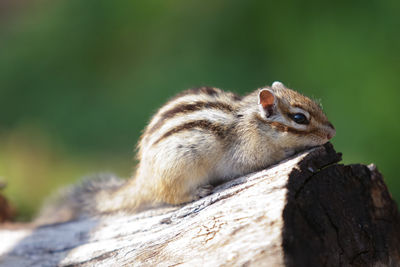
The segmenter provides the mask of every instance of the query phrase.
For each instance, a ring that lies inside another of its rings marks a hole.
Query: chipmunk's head
[[[292,90],[287,88],[280,82],[274,82],[271,87],[263,88],[258,92],[259,116],[262,121],[273,130],[273,137],[282,143],[283,147],[291,148],[295,149],[312,146],[321,145],[329,141],[335,134],[334,126],[329,122],[326,116],[323,112],[321,106],[312,100]]]

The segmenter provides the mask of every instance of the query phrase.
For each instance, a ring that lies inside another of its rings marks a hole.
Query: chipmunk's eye
[[[296,114],[291,114],[291,119],[297,123],[300,124],[308,124],[309,122],[307,118],[304,114],[300,113],[294,113]]]

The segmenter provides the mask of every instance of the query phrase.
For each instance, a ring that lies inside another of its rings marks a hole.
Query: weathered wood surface
[[[197,201],[180,207],[167,207],[155,209],[132,215],[120,214],[99,218],[91,218],[37,228],[7,229],[0,230],[0,266],[174,266],[178,265],[193,266],[400,266],[400,216],[396,205],[391,198],[381,176],[374,166],[354,165],[344,166],[337,163],[341,157],[328,145],[309,150],[268,169],[233,180],[216,188],[213,194]]]

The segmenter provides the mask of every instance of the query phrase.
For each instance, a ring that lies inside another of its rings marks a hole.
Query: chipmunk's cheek
[[[320,133],[318,134],[314,134],[310,135],[310,143],[312,146],[316,146],[326,144],[324,143],[328,142],[328,139],[327,139],[325,134],[320,134]]]

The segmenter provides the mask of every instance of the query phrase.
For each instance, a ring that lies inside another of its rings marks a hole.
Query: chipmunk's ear
[[[278,81],[274,81],[276,82],[273,82],[271,87],[274,89],[286,89],[285,85],[282,83]]]
[[[265,111],[266,115],[267,118],[273,115],[274,113],[275,100],[275,96],[273,92],[269,89],[263,89],[259,92],[258,99],[258,103],[262,108]]]

